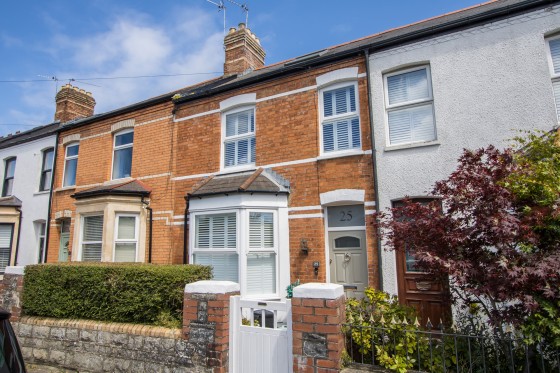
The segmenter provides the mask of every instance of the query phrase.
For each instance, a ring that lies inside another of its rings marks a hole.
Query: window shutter
[[[327,117],[333,115],[332,97],[333,97],[332,91],[326,91],[328,92],[324,92],[323,96],[324,116],[325,117]]]
[[[136,243],[115,243],[115,262],[136,262]]]
[[[276,293],[276,253],[250,253],[247,257],[247,294],[271,294]]]
[[[549,41],[551,57],[553,66],[554,74],[560,74],[560,39],[555,39]]]
[[[360,132],[359,119],[354,117],[351,121],[352,144],[352,148],[360,148],[361,146],[361,139]]]
[[[103,216],[89,216],[84,218],[84,232],[83,241],[102,241],[103,225]]]
[[[213,267],[213,280],[239,282],[238,271],[238,255],[235,253],[217,253],[197,252],[194,256],[194,260],[195,264],[208,265]]]
[[[12,232],[12,226],[5,224],[0,224],[0,273],[4,272],[10,261],[11,246]]]
[[[560,81],[556,81],[554,82],[553,83],[553,89],[556,106],[557,116],[560,121]]]
[[[196,217],[196,238],[195,242],[196,248],[203,249],[211,249],[236,248],[236,218],[235,214],[221,214],[219,215],[201,215]]]
[[[349,142],[349,133],[348,128],[349,122],[347,121],[339,121],[341,122],[337,122],[337,127],[336,140],[337,150],[344,150],[349,148],[350,147]]]
[[[102,245],[100,244],[84,244],[83,246],[82,259],[84,261],[95,261],[100,262],[101,260],[101,253]]]
[[[247,139],[242,139],[244,140],[239,140],[237,143],[237,155],[236,164],[240,165],[241,164],[245,164],[249,162],[249,140]]]
[[[427,69],[422,69],[405,73],[391,76],[387,78],[389,104],[392,105],[410,101],[429,98],[430,96],[429,87],[427,77]]]
[[[119,216],[117,239],[130,239],[134,241],[136,232],[135,233],[136,223],[136,217],[130,216]]]
[[[274,248],[274,228],[273,213],[268,213],[252,212],[250,213],[249,236],[249,244],[250,248]]]
[[[334,150],[334,131],[333,126],[335,125],[331,124],[333,123],[323,124],[323,144],[324,150],[325,152]]]
[[[336,110],[336,114],[342,114],[348,112],[348,101],[349,101],[347,96],[348,90],[348,88],[342,88],[335,91]]]
[[[431,104],[395,111],[391,111],[388,116],[390,143],[395,144],[417,141],[430,141],[435,139],[434,126],[434,122],[432,104]]]
[[[235,165],[235,152],[236,144],[235,142],[231,142],[227,143],[226,141],[225,146],[225,150],[224,154],[225,156],[225,160],[224,164],[226,167],[229,166]]]
[[[255,163],[256,161],[256,141],[255,137],[253,137],[250,139],[251,145],[251,157],[250,161],[251,163]]]

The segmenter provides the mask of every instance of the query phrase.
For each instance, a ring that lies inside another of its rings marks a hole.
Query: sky
[[[105,112],[221,75],[223,67],[224,12],[218,9],[219,0],[29,0],[5,2],[0,13],[0,136],[53,122],[55,106],[54,100],[57,89],[68,82],[92,93],[97,103],[95,113]],[[248,19],[248,27],[259,37],[266,54],[266,64],[271,64],[414,22],[481,3],[481,0],[248,0],[225,1],[226,30]],[[247,18],[239,5],[245,5],[249,9]]]

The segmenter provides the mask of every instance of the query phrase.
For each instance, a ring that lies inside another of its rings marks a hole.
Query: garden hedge
[[[151,324],[177,327],[181,325],[183,295],[185,284],[212,278],[211,267],[196,265],[159,265],[147,264],[70,263],[66,264],[47,264],[26,266],[22,299],[24,315],[60,318],[87,319],[105,321]]]

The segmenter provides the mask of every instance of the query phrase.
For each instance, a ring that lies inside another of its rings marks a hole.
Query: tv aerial
[[[226,33],[226,7],[225,2],[231,3],[232,4],[240,8],[245,15],[245,24],[247,28],[248,26],[248,17],[249,9],[247,4],[242,4],[232,0],[221,0],[217,1],[209,0],[205,0],[208,2],[218,7],[218,12],[224,11],[223,12],[223,24],[224,36]]]

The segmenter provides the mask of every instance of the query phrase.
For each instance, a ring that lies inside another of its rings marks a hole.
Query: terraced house
[[[215,278],[240,282],[242,295],[271,299],[285,296],[286,285],[295,280],[344,283],[349,294],[360,294],[367,284],[378,285],[377,254],[370,220],[375,204],[365,54],[361,51],[345,45],[307,55],[276,65],[264,66],[265,53],[257,37],[241,23],[226,34],[224,75],[216,79],[106,113],[64,123],[59,134],[51,213],[51,231],[47,261],[130,261],[160,263],[196,263],[213,265]]]

